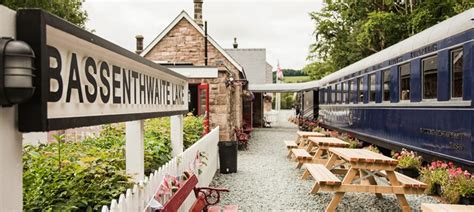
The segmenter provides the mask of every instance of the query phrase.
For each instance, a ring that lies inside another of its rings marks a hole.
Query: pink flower
[[[447,168],[449,166],[445,163],[444,163],[440,166],[443,168]]]

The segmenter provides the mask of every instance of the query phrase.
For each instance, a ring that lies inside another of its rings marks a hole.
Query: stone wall
[[[211,127],[220,126],[220,140],[225,141],[234,140],[234,128],[242,126],[242,86],[232,86],[226,87],[225,82],[229,76],[227,67],[235,79],[240,79],[241,75],[237,68],[220,53],[212,44],[208,42],[208,66],[217,66],[219,71],[217,79],[188,79],[189,84],[209,83],[209,87],[210,121]],[[203,35],[190,24],[184,17],[175,27],[168,32],[156,46],[145,55],[145,58],[154,61],[166,61],[170,63],[177,62],[181,62],[191,63],[195,66],[204,66],[204,46],[205,40]],[[218,61],[221,61],[224,65],[218,66]]]

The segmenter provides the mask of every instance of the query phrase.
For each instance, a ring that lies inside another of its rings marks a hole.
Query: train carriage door
[[[209,84],[205,83],[202,83],[198,85],[198,101],[197,114],[201,116],[204,116],[204,128],[205,134],[209,133]]]

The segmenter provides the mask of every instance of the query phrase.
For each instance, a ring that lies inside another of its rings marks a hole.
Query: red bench
[[[249,134],[245,133],[243,129],[237,128],[235,128],[235,134],[238,141],[244,149],[247,149],[247,145],[250,138]]]
[[[219,188],[201,187],[196,187],[198,183],[198,179],[196,175],[190,175],[185,173],[188,177],[188,179],[176,192],[164,206],[160,209],[156,210],[158,212],[176,212],[186,199],[193,190],[196,200],[192,206],[189,211],[194,212],[199,212],[203,211],[214,212],[221,211],[221,207],[217,205],[220,201],[220,192],[229,192],[228,189]],[[228,206],[224,206],[224,211],[236,212],[238,207],[235,205]]]

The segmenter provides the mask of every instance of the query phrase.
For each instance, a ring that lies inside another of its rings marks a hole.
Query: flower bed
[[[79,142],[65,142],[62,136],[57,136],[58,142],[54,142],[35,146],[28,145],[24,147],[23,156],[24,173],[23,178],[24,210],[28,211],[35,210],[68,211],[75,210],[84,211],[99,210],[102,205],[108,204],[111,199],[115,199],[128,188],[130,188],[133,184],[125,172],[125,147],[124,124],[104,125],[99,137],[85,139]],[[147,175],[164,164],[172,158],[171,154],[169,118],[149,119],[145,123],[145,171]],[[184,142],[185,148],[189,147],[202,136],[203,128],[201,117],[188,116],[184,120]]]

